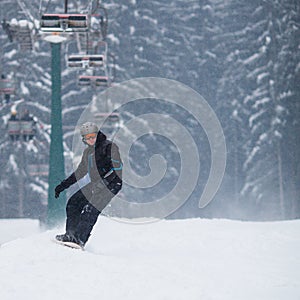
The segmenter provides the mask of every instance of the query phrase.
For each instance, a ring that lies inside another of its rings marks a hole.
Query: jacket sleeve
[[[110,145],[109,146],[107,151],[107,155],[111,161],[111,168],[110,173],[115,176],[111,176],[109,173],[108,171],[109,176],[106,177],[118,177],[119,180],[122,181],[122,174],[123,164],[121,159],[119,150],[117,145],[113,143]]]
[[[121,190],[122,186],[122,174],[123,164],[120,155],[119,150],[115,143],[113,143],[108,147],[107,152],[107,157],[110,159],[111,163],[111,168],[109,172],[104,176],[104,179],[109,190],[114,194],[116,194]]]
[[[72,185],[78,181],[86,175],[88,171],[87,169],[87,165],[86,152],[84,152],[80,163],[75,171],[67,178],[61,182],[61,184],[65,190],[66,189],[68,188]]]

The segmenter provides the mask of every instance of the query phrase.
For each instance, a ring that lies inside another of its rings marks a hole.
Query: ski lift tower
[[[47,226],[51,228],[57,225],[63,221],[65,217],[65,213],[64,210],[66,201],[66,197],[65,193],[62,193],[59,200],[55,198],[54,190],[56,185],[65,178],[63,149],[62,130],[62,117],[61,110],[62,112],[61,97],[61,43],[67,39],[59,35],[50,35],[43,38],[51,44],[51,71],[52,85],[51,108],[51,133],[49,169],[48,194]]]
[[[62,133],[61,96],[61,43],[67,40],[68,36],[76,32],[84,32],[88,30],[88,14],[68,14],[67,11],[68,0],[65,0],[65,10],[64,14],[46,14],[42,15],[40,25],[40,31],[45,33],[44,41],[45,40],[51,43],[51,68],[52,86],[51,109],[51,134],[49,170],[48,195],[48,201],[47,224],[49,228],[59,225],[65,218],[65,209],[66,197],[65,192],[61,194],[60,199],[55,199],[55,195],[54,190],[56,185],[65,178],[64,163],[64,157]]]

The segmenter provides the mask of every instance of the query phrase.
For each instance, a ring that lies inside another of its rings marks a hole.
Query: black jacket
[[[106,186],[111,193],[116,194],[118,193],[122,186],[122,169],[123,165],[120,156],[119,150],[116,144],[106,139],[106,137],[100,130],[97,135],[96,142],[94,146],[89,146],[84,150],[81,161],[76,170],[66,179],[61,182],[61,186],[66,189],[70,186],[75,183],[82,178],[88,173],[93,186],[97,186],[102,185]]]

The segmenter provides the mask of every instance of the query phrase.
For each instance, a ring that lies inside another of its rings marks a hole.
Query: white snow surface
[[[0,221],[0,273],[1,283],[0,300],[23,299],[56,299],[99,299],[103,300],[180,299],[210,300],[214,299],[247,300],[268,299],[272,300],[281,299],[300,299],[300,221],[267,222],[261,223],[221,220],[192,219],[186,220],[171,220],[141,225],[135,225],[117,221],[101,216],[84,251],[67,248],[52,242],[53,236],[62,230],[39,232],[35,222],[21,226],[15,221]],[[7,242],[9,232],[13,240]],[[16,240],[16,229],[19,235]],[[32,233],[28,232],[31,225]]]

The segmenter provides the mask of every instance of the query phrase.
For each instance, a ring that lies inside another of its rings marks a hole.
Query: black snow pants
[[[72,195],[67,204],[66,209],[67,218],[66,225],[66,233],[78,239],[85,244],[89,238],[92,230],[101,212],[88,201],[88,199],[91,199],[93,191],[92,184],[90,183],[82,188]],[[112,199],[102,199],[104,205],[100,208],[99,206],[96,206],[102,210],[108,203]]]

